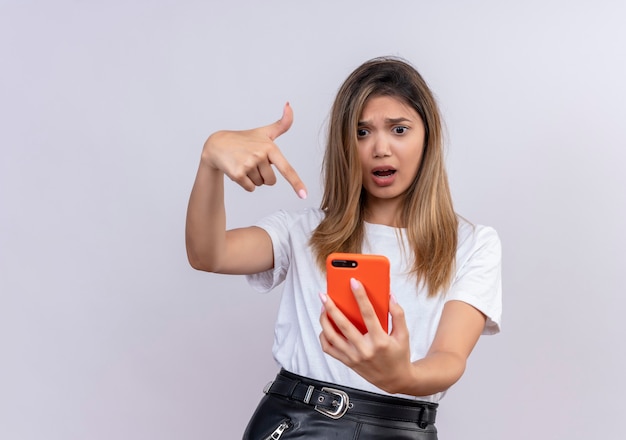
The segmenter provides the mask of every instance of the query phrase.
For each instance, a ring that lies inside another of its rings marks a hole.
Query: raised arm
[[[196,269],[212,272],[236,274],[256,273],[271,268],[273,264],[272,242],[265,230],[255,227],[240,228],[227,231],[224,201],[224,175],[228,177],[248,191],[252,191],[258,186],[276,184],[276,176],[272,167],[276,167],[302,199],[306,197],[306,188],[296,172],[282,154],[273,141],[289,129],[293,120],[293,113],[290,105],[286,103],[281,119],[272,124],[251,130],[239,131],[220,131],[211,135],[204,144],[199,167],[189,200],[186,223],[186,246],[189,263]]]

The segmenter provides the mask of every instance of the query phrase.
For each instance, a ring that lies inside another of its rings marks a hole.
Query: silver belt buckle
[[[341,390],[336,389],[328,387],[322,387],[321,391],[330,393],[338,397],[340,400],[333,400],[332,404],[334,408],[332,409],[324,408],[317,405],[314,408],[315,410],[324,415],[333,419],[338,419],[342,417],[347,411],[350,405],[349,398],[348,394]]]

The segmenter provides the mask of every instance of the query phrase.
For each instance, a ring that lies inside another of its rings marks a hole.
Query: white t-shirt
[[[311,248],[308,243],[312,233],[324,216],[320,209],[309,209],[296,212],[279,211],[261,220],[257,225],[267,231],[273,243],[274,268],[264,272],[247,276],[250,285],[260,292],[266,292],[285,282],[276,323],[273,355],[280,367],[297,374],[350,387],[383,394],[388,394],[368,382],[347,366],[323,352],[319,341],[321,304],[318,293],[327,291],[325,275],[318,268]],[[499,333],[501,314],[501,250],[499,238],[495,230],[489,227],[473,225],[459,217],[458,244],[456,256],[456,272],[449,290],[433,298],[428,298],[426,288],[418,287],[414,277],[406,275],[411,265],[398,241],[400,236],[405,243],[404,249],[410,249],[402,230],[388,226],[366,223],[362,253],[385,255],[390,261],[391,291],[404,310],[410,335],[411,361],[424,358],[434,338],[445,302],[452,300],[464,301],[481,311],[487,318],[483,334]],[[420,396],[420,400],[436,402],[446,393],[441,392],[430,396]],[[399,396],[414,399],[416,396]]]

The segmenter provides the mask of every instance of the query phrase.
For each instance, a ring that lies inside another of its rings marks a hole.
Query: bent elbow
[[[218,271],[217,265],[210,261],[204,258],[202,258],[196,254],[188,250],[187,253],[188,262],[192,268],[199,271],[210,272],[214,273]]]
[[[467,365],[467,360],[461,356],[454,355],[456,358],[456,363],[452,367],[450,371],[449,379],[448,380],[449,384],[444,391],[451,387],[451,386],[455,384],[461,379],[465,372]]]

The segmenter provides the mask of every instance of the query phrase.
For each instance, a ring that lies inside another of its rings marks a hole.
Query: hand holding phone
[[[350,286],[350,279],[354,278],[360,281],[364,287],[381,325],[388,334],[388,321],[390,290],[390,264],[388,259],[381,255],[345,253],[333,253],[328,256],[326,261],[327,281],[327,294],[350,321],[364,334],[368,331],[361,314],[360,310]]]

